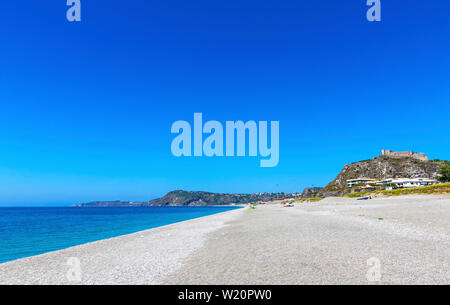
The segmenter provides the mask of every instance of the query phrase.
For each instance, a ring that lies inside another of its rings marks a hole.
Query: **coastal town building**
[[[425,178],[391,178],[380,180],[368,178],[358,178],[356,179],[351,179],[347,180],[347,186],[352,187],[359,184],[366,184],[365,188],[370,188],[374,185],[380,185],[378,186],[388,185],[390,186],[395,185],[396,188],[415,187],[425,186],[437,184],[439,182],[435,179]]]
[[[408,158],[406,157],[412,158],[423,161],[429,161],[429,158],[423,153],[416,153],[412,151],[393,152],[392,150],[382,150],[382,156],[386,156],[392,158]]]
[[[347,186],[349,187],[353,187],[355,185],[360,184],[364,183],[363,184],[375,183],[377,180],[378,179],[364,178],[358,178],[356,179],[352,179],[346,180],[347,182]]]
[[[435,179],[423,178],[398,178],[394,179],[387,179],[380,181],[375,182],[375,184],[383,185],[384,184],[395,184],[396,188],[412,187],[416,187],[432,185],[436,184],[439,182]]]

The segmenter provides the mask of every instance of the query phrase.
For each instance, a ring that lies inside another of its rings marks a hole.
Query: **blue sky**
[[[450,3],[446,1],[404,1],[382,0],[382,23],[370,23],[365,18],[367,7],[364,0],[342,1],[329,0],[225,1],[141,1],[100,1],[82,0],[82,23],[67,23],[65,1],[1,1],[0,10],[0,205],[66,204],[96,200],[150,200],[174,189],[201,190],[217,192],[272,192],[277,191],[294,192],[308,186],[323,186],[337,175],[344,164],[377,156],[382,149],[423,151],[432,158],[450,159],[449,119],[450,109]],[[260,168],[258,158],[174,158],[170,152],[171,124],[178,120],[193,121],[193,112],[202,112],[205,120],[280,121],[280,162],[276,168]]]

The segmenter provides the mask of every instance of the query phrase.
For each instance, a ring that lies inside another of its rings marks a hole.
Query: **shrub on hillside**
[[[442,182],[450,182],[450,163],[445,163],[440,169],[438,173],[438,180]]]

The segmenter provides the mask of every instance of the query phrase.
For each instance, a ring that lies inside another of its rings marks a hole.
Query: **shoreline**
[[[94,242],[122,236],[157,228],[168,225],[174,224],[185,221],[213,215],[240,208],[241,206],[222,205],[224,206],[193,206],[195,207],[180,206],[166,207],[169,208],[177,208],[184,209],[188,208],[194,210],[197,208],[222,208],[210,213],[212,214],[197,215],[193,215],[179,219],[169,219],[163,222],[154,223],[126,229],[121,232],[115,232],[103,231],[104,234],[91,237],[87,234],[88,237],[83,240],[79,240],[76,242],[65,244],[57,244],[52,247],[43,248],[39,248],[33,251],[29,251],[28,253],[19,252],[16,253],[22,253],[23,256],[16,257],[6,260],[0,259],[0,265],[9,262],[62,250]],[[46,209],[44,210],[61,209],[72,209],[73,207],[82,209],[87,208],[93,208],[97,210],[103,209],[108,211],[108,209],[122,209],[127,210],[147,208],[167,208],[165,207],[155,207],[151,206],[147,207],[124,206],[116,207],[118,206],[104,207],[97,206],[87,207],[63,206],[52,206],[24,207],[0,207],[0,212],[4,209],[11,210],[34,209],[39,210]],[[84,236],[77,230],[69,230],[73,232],[78,232],[78,236]],[[39,216],[35,216],[35,219],[39,219]],[[22,250],[21,248],[17,248],[18,251]],[[101,226],[101,224],[97,224],[97,226]],[[24,244],[22,248],[26,247]]]
[[[43,285],[61,284],[65,285],[76,284],[155,284],[161,277],[179,267],[183,259],[202,245],[206,239],[206,235],[220,228],[232,219],[239,216],[244,209],[238,208],[231,210],[174,223],[137,232],[91,242],[59,250],[6,262],[0,264],[0,284],[34,284]],[[80,261],[81,281],[68,279],[67,274],[75,267],[73,257]]]
[[[330,197],[315,203],[296,203],[294,207],[283,207],[279,202],[270,202],[252,209],[241,208],[95,242],[41,255],[0,264],[0,284],[180,284],[184,285],[211,284],[235,285],[336,284],[450,284],[450,197],[446,195],[411,195],[379,198],[364,201],[341,197]],[[67,265],[69,257],[78,257],[80,261],[82,280],[78,282],[68,282],[66,275],[72,267]],[[374,259],[380,262],[380,279],[375,281],[368,278],[369,262]]]

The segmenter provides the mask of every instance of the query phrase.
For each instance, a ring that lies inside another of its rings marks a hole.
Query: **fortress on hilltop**
[[[429,161],[429,158],[423,153],[416,153],[412,151],[393,152],[392,150],[382,150],[382,156],[386,156],[392,158],[405,158],[407,157],[417,159],[423,161]]]

